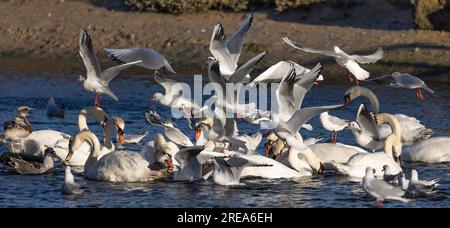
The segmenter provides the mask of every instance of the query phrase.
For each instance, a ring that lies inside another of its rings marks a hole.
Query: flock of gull
[[[359,65],[375,63],[384,56],[381,48],[369,55],[348,54],[336,46],[330,51],[303,47],[297,42],[284,36],[283,41],[288,45],[301,51],[333,57],[339,65],[347,69],[349,73],[348,79],[356,84],[343,93],[343,103],[314,107],[302,107],[302,102],[308,91],[327,78],[321,74],[322,64],[309,69],[289,60],[278,62],[256,77],[250,77],[251,72],[266,54],[262,52],[242,65],[238,64],[244,42],[253,20],[253,15],[249,15],[243,24],[228,39],[221,24],[215,25],[210,44],[211,57],[207,58],[209,81],[217,91],[222,91],[210,97],[203,107],[184,95],[180,83],[172,79],[176,73],[164,56],[150,48],[105,49],[109,58],[122,63],[102,71],[94,52],[91,38],[85,29],[80,29],[79,52],[87,71],[86,76],[78,77],[86,91],[95,93],[94,104],[81,110],[78,115],[79,132],[73,135],[53,130],[33,130],[28,118],[32,109],[26,106],[19,107],[14,119],[4,124],[4,132],[0,137],[1,143],[9,152],[2,154],[2,161],[9,170],[23,174],[44,174],[55,170],[54,159],[58,158],[65,167],[65,177],[62,191],[67,194],[78,194],[83,192],[83,187],[76,183],[71,167],[82,168],[84,177],[92,180],[110,182],[153,182],[165,179],[172,179],[176,181],[198,181],[210,178],[218,185],[239,185],[242,178],[298,178],[315,175],[323,175],[325,171],[331,175],[344,175],[361,182],[364,190],[376,200],[378,207],[385,200],[396,200],[407,202],[418,196],[432,194],[437,191],[439,179],[429,180],[419,180],[417,170],[413,170],[408,180],[402,169],[402,162],[450,163],[450,137],[431,137],[432,131],[421,124],[416,118],[401,114],[380,113],[380,104],[375,93],[359,84],[370,81],[385,86],[415,90],[418,100],[423,101],[422,89],[430,93],[435,93],[422,80],[409,74],[399,73],[373,78]],[[152,96],[151,101],[181,112],[194,133],[195,142],[172,122],[171,118],[163,117],[156,109],[145,112],[146,121],[152,125],[163,129],[163,134],[158,134],[149,142],[139,143],[149,132],[133,135],[125,135],[125,121],[119,117],[110,118],[100,106],[103,93],[117,101],[118,98],[108,86],[119,72],[133,66],[156,70],[154,79],[165,89],[165,93],[156,93]],[[278,105],[270,111],[260,111],[255,103],[244,102],[239,92],[245,87],[257,87],[263,83],[277,85],[275,96]],[[314,130],[308,121],[319,115],[322,126],[332,134],[330,141],[321,144],[322,137],[303,139],[300,130]],[[360,103],[355,120],[346,120],[330,114],[343,108],[359,97],[366,97],[370,102],[370,107]],[[237,126],[241,120],[261,126],[261,131],[252,135],[240,134]],[[351,131],[358,146],[347,145],[337,142],[337,133],[345,130]],[[47,115],[64,117],[64,107],[56,105],[54,98],[49,98]],[[102,140],[89,129],[88,118],[92,118],[102,126],[103,131]],[[124,148],[127,143],[134,143],[142,146],[142,151],[130,151]],[[257,153],[257,149],[265,135],[264,154]],[[233,90],[229,90],[228,84],[234,85]]]

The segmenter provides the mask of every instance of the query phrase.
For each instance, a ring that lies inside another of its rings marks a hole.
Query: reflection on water
[[[147,184],[109,184],[85,180],[80,174],[75,174],[78,182],[86,188],[84,194],[79,196],[67,196],[60,193],[64,176],[62,172],[40,176],[24,176],[7,174],[1,167],[0,178],[0,207],[371,207],[375,204],[373,199],[365,195],[359,183],[351,182],[348,179],[327,174],[322,177],[303,178],[294,180],[260,180],[256,179],[244,180],[241,186],[226,187],[214,185],[211,180],[192,183],[169,181]],[[30,117],[34,129],[52,129],[72,134],[77,133],[76,116],[81,108],[90,105],[93,95],[83,91],[81,85],[76,83],[66,75],[60,78],[26,77],[8,74],[0,74],[0,122],[7,121],[15,115],[15,108],[20,105],[27,105],[37,109]],[[417,117],[428,127],[432,128],[436,135],[450,135],[450,116],[447,112],[450,108],[450,90],[437,84],[436,95],[425,94],[426,102],[420,104],[415,97],[414,91],[376,87],[371,86],[374,92],[379,95],[382,112],[401,113]],[[163,90],[160,86],[154,85],[145,80],[138,80],[118,78],[110,84],[121,101],[115,102],[105,96],[101,104],[110,116],[120,116],[126,120],[126,131],[133,134],[147,129],[151,133],[145,140],[151,140],[156,133],[161,133],[161,129],[150,126],[145,122],[144,112],[150,108],[148,100],[154,92]],[[405,164],[405,170],[408,175],[412,167],[418,169],[421,178],[444,178],[438,194],[416,200],[408,204],[396,202],[386,202],[384,207],[448,207],[450,203],[449,169],[448,165]],[[323,85],[314,88],[306,97],[304,106],[338,103],[342,102],[342,96],[347,86],[343,85]],[[49,118],[44,114],[48,96],[55,96],[57,103],[64,103],[66,107],[66,115],[65,119]],[[330,136],[321,127],[317,118],[310,121],[316,130],[312,132],[302,131],[305,138],[319,135]],[[334,114],[352,120],[359,105],[355,103],[344,109],[335,112]],[[338,140],[347,144],[354,144],[351,132],[340,132]],[[241,133],[255,132],[259,128],[245,123],[239,123]],[[193,139],[193,134],[182,119],[174,121]],[[92,130],[98,134],[101,130],[99,126],[92,125]],[[165,115],[169,115],[169,110],[157,107]],[[130,150],[140,151],[139,146],[129,146]],[[362,99],[357,102],[369,102]]]

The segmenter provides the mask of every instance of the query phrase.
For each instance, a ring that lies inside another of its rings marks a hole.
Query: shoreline
[[[84,68],[78,53],[78,33],[81,26],[87,28],[93,39],[94,48],[102,67],[115,65],[113,61],[107,59],[103,48],[150,47],[163,54],[169,61],[178,73],[185,75],[199,73],[205,75],[207,71],[204,61],[209,55],[209,42],[214,24],[220,21],[224,25],[226,33],[230,35],[246,16],[246,12],[225,12],[213,11],[190,14],[175,15],[145,12],[118,11],[83,1],[63,1],[52,0],[38,1],[32,0],[20,4],[8,2],[0,2],[0,9],[3,13],[0,17],[0,71],[35,72],[55,74],[65,73],[84,74]],[[255,74],[259,73],[281,60],[291,60],[308,67],[312,67],[320,61],[325,68],[323,74],[332,79],[343,77],[348,73],[338,66],[333,59],[298,51],[286,45],[280,37],[287,36],[308,46],[316,48],[329,49],[336,45],[351,53],[366,54],[374,51],[379,45],[385,49],[385,56],[379,63],[362,66],[374,76],[398,71],[411,73],[420,77],[440,77],[446,81],[450,81],[450,32],[444,31],[414,30],[412,16],[408,16],[410,12],[403,8],[386,10],[381,6],[374,8],[372,13],[363,12],[363,6],[353,9],[316,9],[291,11],[278,15],[266,10],[261,10],[254,13],[255,19],[246,39],[240,60],[241,64],[262,51],[267,51],[267,55],[256,67]],[[131,69],[132,74],[154,74],[151,70]],[[356,10],[349,18],[345,16],[348,10]],[[313,17],[318,12],[323,13],[319,19]]]

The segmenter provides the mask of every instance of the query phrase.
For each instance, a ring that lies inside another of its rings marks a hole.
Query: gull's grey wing
[[[232,57],[227,47],[226,40],[226,36],[222,25],[220,23],[216,25],[215,25],[210,43],[210,51],[214,57],[227,67],[229,69],[234,69],[236,65],[236,63]]]
[[[209,66],[208,73],[208,78],[210,82],[211,83],[215,83],[215,84],[216,89],[221,90],[223,94],[225,91],[226,86],[223,78],[221,75],[220,71],[219,62],[216,60],[211,61],[211,62]],[[217,84],[219,87],[216,86]],[[225,94],[222,95],[225,96]],[[223,98],[218,98],[221,99]]]
[[[119,72],[130,67],[142,62],[142,60],[138,60],[138,61],[131,62],[129,63],[123,64],[109,68],[103,71],[102,70],[101,77],[106,84],[107,85]]]
[[[278,108],[279,112],[282,110],[294,110],[294,101],[295,103],[294,94],[294,88],[295,80],[296,76],[295,69],[291,63],[290,65],[291,67],[289,72],[283,78],[281,82],[276,91],[277,100],[278,104]]]
[[[304,108],[296,111],[290,119],[285,123],[280,123],[281,127],[285,128],[288,131],[293,134],[297,133],[300,129],[302,125],[306,123],[312,118],[322,113],[330,110],[337,109],[344,106],[341,104],[339,105],[332,105],[326,106],[312,107]]]
[[[293,89],[294,105],[294,110],[296,110],[300,108],[305,95],[311,88],[319,76],[323,68],[322,67],[320,63],[318,63],[315,67],[306,73],[302,75],[299,80],[299,75],[296,70],[296,75],[297,81],[295,84]]]
[[[101,70],[97,59],[94,53],[92,42],[92,40],[86,29],[82,28],[80,31],[79,44],[79,49],[80,47],[79,53],[82,58],[84,64],[87,72],[87,77],[89,77],[95,75],[96,77],[100,77],[101,75]]]
[[[381,140],[381,137],[379,133],[379,129],[375,114],[371,112],[369,112],[364,104],[361,104],[358,111],[357,115],[356,120],[361,127],[368,135],[373,136],[375,140]]]
[[[375,195],[380,195],[384,198],[388,199],[390,197],[399,197],[403,196],[405,192],[400,188],[389,184],[384,181],[376,179],[370,179],[372,180],[366,182],[366,190],[369,192],[375,193]]]
[[[189,147],[182,149],[175,154],[175,159],[181,164],[186,164],[190,162],[191,160],[195,158],[203,151],[204,147],[205,146],[192,146],[194,147]]]
[[[284,37],[283,36],[283,41],[285,42],[292,47],[293,47],[300,50],[311,53],[320,54],[332,57],[342,57],[338,55],[335,52],[326,50],[321,50],[310,48],[305,47],[301,47],[297,46],[297,42],[289,39],[290,38]]]
[[[229,82],[234,83],[242,83],[244,80],[245,76],[249,74],[252,71],[256,64],[258,64],[266,54],[266,52],[264,51],[251,59],[237,69],[231,76],[229,80]]]
[[[170,64],[163,55],[153,49],[149,48],[129,48],[127,49],[105,49],[107,55],[110,59],[124,63],[128,63],[137,61],[142,59],[142,62],[136,65],[146,68],[154,70],[158,70],[163,67],[175,75],[175,72]]]
[[[280,82],[283,78],[291,69],[291,64],[285,61],[281,61],[276,64],[270,67],[253,80],[250,84],[252,86],[256,85],[260,83],[267,83]]]
[[[375,77],[377,78],[366,79],[366,81],[372,81],[378,84],[386,86],[390,86],[394,84],[395,84],[396,80],[394,79],[392,75],[382,75],[384,76]]]
[[[125,143],[139,144],[140,141],[149,134],[149,131],[145,131],[143,132],[139,132],[141,133],[131,135],[127,135],[125,141],[127,142]]]
[[[179,129],[175,127],[167,127],[166,125],[165,132],[166,136],[173,142],[180,145],[185,146],[192,146],[194,145],[188,137]]]
[[[253,20],[253,14],[250,14],[245,21],[238,30],[236,30],[232,36],[227,40],[226,45],[229,52],[233,61],[237,63],[241,53],[246,34],[250,28],[252,24]]]
[[[164,88],[165,90],[166,95],[170,96],[174,99],[183,95],[183,89],[181,85],[181,84],[174,80],[163,77],[159,72],[155,71],[154,76],[154,80]]]
[[[160,122],[159,117],[154,114],[149,112],[145,112],[146,121],[150,124],[154,126],[165,128],[167,127]]]
[[[374,63],[381,59],[382,59],[383,55],[383,50],[380,46],[375,53],[368,55],[352,55],[350,56],[351,58],[359,63],[363,64]]]

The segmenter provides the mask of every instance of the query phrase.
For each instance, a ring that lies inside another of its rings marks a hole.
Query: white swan
[[[343,163],[347,162],[350,158],[356,154],[361,153],[369,153],[361,148],[355,146],[338,143],[334,144],[335,143],[321,143],[319,144],[310,145],[309,147],[317,157],[321,160],[323,164],[326,169],[330,169],[332,167],[330,163],[334,161],[338,163]]]
[[[54,148],[56,153],[55,147],[61,142],[65,142],[65,146],[67,149],[67,145],[70,135],[59,131],[51,130],[37,130],[39,131],[34,131],[28,136],[16,142],[9,141],[8,143],[4,143],[4,146],[6,146],[9,152],[14,153],[22,154],[28,156],[42,158],[44,157],[45,150],[49,147]],[[88,107],[80,112],[78,116],[78,123],[80,131],[83,130],[88,130],[87,121],[87,116],[92,116],[98,122],[103,123],[105,119],[105,115],[102,114],[103,110],[99,108],[93,107]],[[62,159],[66,158],[65,157],[59,157]]]
[[[367,167],[372,167],[376,171],[375,176],[383,177],[383,168],[386,164],[391,168],[392,172],[397,173],[402,171],[402,169],[398,163],[401,155],[402,145],[400,140],[400,136],[395,133],[395,132],[399,132],[399,124],[397,120],[392,115],[383,113],[378,115],[377,118],[379,124],[387,122],[394,128],[394,132],[385,139],[385,147],[384,152],[371,153],[358,153],[353,156],[344,164],[339,163],[335,162],[330,162],[333,167],[339,174],[356,178],[363,178]]]
[[[418,142],[410,146],[405,147],[402,152],[402,161],[415,162],[438,163],[450,162],[450,137],[434,137]]]
[[[401,139],[403,144],[408,145],[420,140],[429,138],[432,134],[432,130],[419,123],[421,122],[416,119],[417,118],[407,116],[402,114],[396,114],[394,115],[400,123],[402,135]],[[360,96],[365,97],[370,100],[372,111],[373,113],[378,114],[380,111],[380,104],[378,99],[376,95],[370,90],[364,87],[358,86],[354,86],[345,91],[344,101],[344,105],[347,105]],[[382,134],[386,137],[391,132],[387,132]],[[389,131],[389,127],[385,127],[381,127]]]
[[[109,182],[143,182],[152,181],[163,178],[167,175],[161,172],[153,171],[148,168],[149,164],[139,153],[123,150],[116,150],[107,154],[100,158],[101,145],[97,137],[92,133],[87,131],[83,131],[74,136],[70,141],[69,146],[69,152],[65,160],[68,162],[78,149],[84,142],[88,142],[91,146],[91,151],[88,159],[84,167],[85,176],[90,179]],[[123,138],[122,137],[124,143],[124,136]]]
[[[283,162],[287,164],[287,166],[282,163],[267,157],[260,155],[248,155],[238,154],[242,156],[248,160],[253,162],[257,164],[266,164],[271,166],[269,167],[245,167],[241,174],[241,178],[248,177],[257,177],[269,179],[288,178],[295,178],[299,177],[310,176],[314,173],[323,174],[323,166],[320,160],[313,153],[309,148],[304,149],[306,150],[301,151],[291,148],[287,158]],[[234,152],[227,152],[232,154]],[[293,167],[289,168],[288,166]]]
[[[120,118],[116,118],[112,120],[108,118],[106,113],[102,109],[98,107],[91,106],[81,110],[78,116],[78,125],[80,131],[89,131],[87,123],[87,117],[90,116],[94,117],[95,120],[100,123],[104,126],[103,133],[104,145],[101,146],[100,157],[110,152],[115,150],[115,147],[111,140],[111,134],[114,128],[117,133],[118,138],[122,134],[125,127],[125,122]],[[87,143],[83,143],[78,150],[78,153],[74,155],[67,165],[74,166],[84,166],[89,156],[90,152],[90,145]],[[61,139],[56,142],[52,147],[56,154],[59,159],[63,161],[66,157],[69,151],[68,144],[69,144],[70,136]]]

